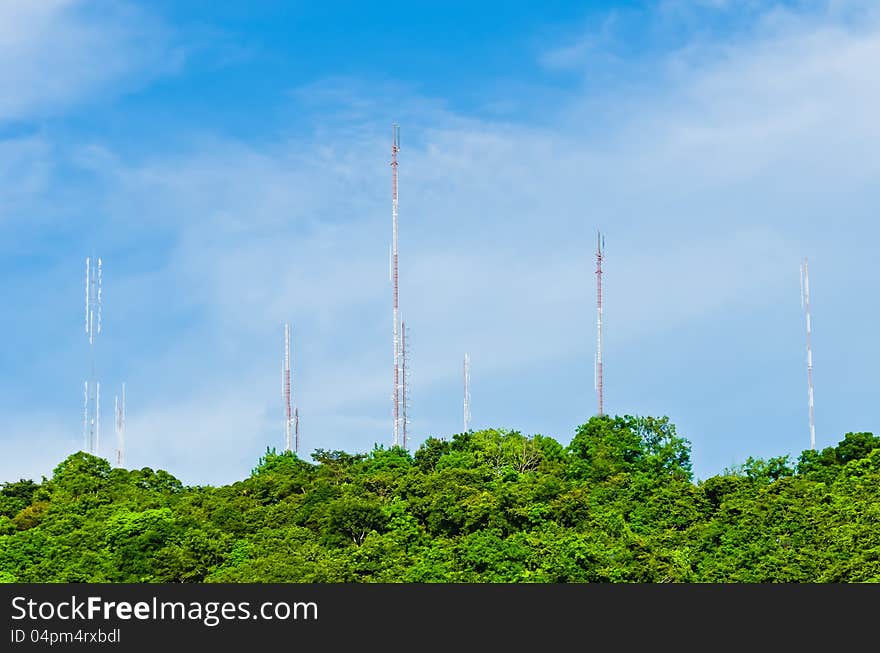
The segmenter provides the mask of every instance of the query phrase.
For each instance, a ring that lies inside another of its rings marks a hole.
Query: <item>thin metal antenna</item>
[[[294,401],[294,412],[293,416],[294,422],[294,429],[295,439],[294,452],[298,455],[300,451],[300,438],[299,419],[298,408]],[[290,351],[290,366],[291,385],[290,396],[292,402],[295,396],[293,382],[293,373],[292,371],[294,366],[293,361],[293,348],[291,344]]]
[[[401,402],[401,423],[403,446],[404,450],[408,448],[409,402],[409,396],[408,392],[409,388],[409,378],[408,359],[409,353],[407,348],[408,330],[406,324],[402,320],[401,327]]]
[[[84,441],[85,451],[97,456],[100,446],[100,384],[96,379],[95,345],[97,337],[102,332],[103,308],[103,265],[101,257],[97,257],[97,264],[93,266],[91,257],[85,257],[85,305],[84,324],[89,346],[90,372],[89,379],[84,382]],[[93,390],[94,396],[90,395]]]
[[[392,393],[393,415],[393,446],[399,446],[401,431],[400,427],[401,365],[399,327],[400,323],[399,310],[399,261],[398,238],[398,161],[397,157],[399,149],[399,126],[394,122],[392,129],[391,167],[392,171],[392,231],[391,254],[391,270],[393,294],[392,330],[393,334],[393,389]]]
[[[465,433],[469,432],[470,428],[471,414],[470,377],[470,363],[469,354],[465,352],[464,356],[463,371],[464,393],[463,406],[464,428]]]
[[[91,339],[90,326],[91,322],[90,317],[91,306],[90,299],[90,286],[91,282],[90,265],[90,258],[86,256],[85,263],[85,276],[86,274],[85,283],[85,332],[89,337],[91,344]]]
[[[97,333],[100,334],[102,329],[102,260],[99,256],[98,260],[97,277],[97,298],[96,302],[97,314]]]
[[[810,430],[810,449],[815,451],[815,434],[814,401],[812,346],[811,342],[812,336],[812,331],[810,301],[810,289],[809,282],[808,261],[805,257],[800,269],[801,275],[801,300],[802,306],[805,310],[806,328],[807,363],[808,393],[809,426]]]
[[[282,396],[284,400],[285,416],[284,430],[285,434],[285,452],[291,452],[291,429],[293,421],[291,402],[291,368],[290,328],[289,323],[284,323],[284,354],[282,372]]]
[[[604,416],[604,378],[602,345],[603,329],[603,292],[602,277],[603,271],[602,266],[605,257],[604,250],[604,236],[597,230],[596,270],[597,284],[597,347],[595,359],[594,377],[597,396],[598,416]]]

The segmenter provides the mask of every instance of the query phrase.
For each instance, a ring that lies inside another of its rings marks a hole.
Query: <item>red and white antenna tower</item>
[[[291,452],[291,427],[293,423],[291,396],[291,360],[290,337],[290,327],[288,323],[284,323],[284,352],[282,364],[282,397],[284,401],[285,417],[284,425],[285,439],[285,452]]]
[[[403,448],[407,450],[409,441],[408,434],[409,419],[408,414],[409,410],[408,379],[409,372],[408,367],[408,353],[407,344],[408,330],[404,321],[401,322],[401,353],[400,357],[401,367],[401,395],[400,399],[402,440]]]
[[[122,467],[125,462],[125,382],[122,385],[122,391],[121,404],[119,396],[115,397],[115,410],[116,420],[115,424],[117,439],[117,466]]]
[[[84,382],[84,402],[83,425],[84,448],[88,453],[97,454],[100,443],[100,383],[96,381],[95,342],[102,329],[102,259],[98,257],[96,266],[92,264],[91,256],[85,258],[85,332],[88,338],[90,359],[90,378]]]
[[[802,306],[805,310],[806,326],[807,366],[808,392],[808,404],[810,436],[810,446],[811,450],[815,449],[814,393],[812,373],[813,368],[812,361],[812,347],[811,342],[812,332],[810,302],[810,293],[808,267],[808,262],[805,256],[801,269],[801,296]]]
[[[597,232],[596,268],[597,288],[597,347],[594,364],[595,387],[597,394],[598,416],[604,416],[604,384],[602,343],[603,331],[603,303],[602,266],[605,258],[604,247],[604,237],[601,232]]]
[[[469,432],[470,427],[471,415],[470,402],[471,398],[470,393],[470,364],[469,353],[464,353],[463,374],[463,389],[464,393],[463,402],[464,432]]]
[[[391,151],[392,185],[392,235],[390,264],[391,268],[391,280],[393,288],[393,380],[392,400],[393,404],[393,446],[399,446],[401,433],[400,423],[401,373],[401,363],[399,301],[398,246],[398,162],[397,157],[399,149],[399,127],[396,123],[392,125],[392,147]]]

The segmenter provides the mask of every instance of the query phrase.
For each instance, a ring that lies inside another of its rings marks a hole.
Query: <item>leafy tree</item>
[[[111,468],[106,460],[80,452],[60,462],[50,479],[4,483],[0,489],[0,582],[849,582],[880,582],[877,524],[880,520],[880,439],[867,432],[847,433],[835,447],[801,453],[794,465],[787,456],[754,459],[697,483],[693,482],[689,447],[667,417],[597,416],[578,428],[567,447],[549,437],[496,428],[457,434],[448,439],[429,438],[413,454],[401,448],[376,446],[364,455],[317,449],[309,462],[291,453],[267,449],[247,478],[224,486],[186,486],[165,470]]]
[[[794,472],[789,463],[789,456],[784,456],[771,458],[766,460],[749,456],[743,464],[724,471],[727,475],[736,476],[743,476],[754,482],[761,484],[769,484],[782,478],[792,476]]]
[[[836,459],[841,464],[845,464],[853,460],[861,459],[866,457],[874,450],[880,447],[880,437],[876,437],[872,434],[867,432],[860,432],[856,433],[846,433],[843,440],[836,446]]]
[[[23,479],[17,482],[3,483],[0,492],[0,514],[5,516],[11,518],[31,503],[40,485],[30,480]]]
[[[74,499],[90,495],[97,495],[106,487],[111,468],[106,460],[84,452],[79,452],[69,457],[55,468],[52,480],[52,489],[60,495],[67,498]]]
[[[326,525],[329,533],[343,536],[346,540],[350,539],[355,545],[361,545],[369,534],[382,528],[385,520],[380,503],[375,496],[346,495],[331,502],[327,509]]]

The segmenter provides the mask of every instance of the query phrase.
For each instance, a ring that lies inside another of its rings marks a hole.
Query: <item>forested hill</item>
[[[0,580],[11,582],[589,582],[747,582],[880,581],[880,439],[868,433],[848,433],[837,447],[803,453],[797,461],[748,459],[745,465],[696,484],[692,479],[689,443],[678,437],[667,418],[598,417],[579,428],[567,448],[550,438],[491,430],[456,435],[450,440],[429,439],[417,452],[378,448],[365,456],[317,450],[312,464],[289,454],[266,453],[248,479],[224,487],[186,487],[165,471],[112,469],[106,460],[78,452],[58,464],[51,479],[5,483],[0,496]]]

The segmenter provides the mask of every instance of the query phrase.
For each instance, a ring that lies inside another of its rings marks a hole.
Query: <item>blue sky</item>
[[[105,328],[98,343],[98,367],[104,395],[104,456],[112,456],[112,396],[127,382],[129,466],[167,469],[188,483],[226,483],[245,475],[266,447],[283,445],[278,382],[283,321],[294,324],[295,392],[302,417],[303,447],[363,451],[390,442],[389,124],[401,122],[400,184],[401,308],[411,330],[413,439],[461,430],[461,356],[472,356],[472,425],[551,435],[564,442],[595,410],[592,366],[595,336],[593,253],[596,227],[606,232],[606,408],[609,413],[667,415],[692,443],[695,474],[702,479],[751,456],[796,455],[808,445],[804,322],[799,300],[798,263],[809,255],[813,294],[817,445],[834,445],[847,431],[876,430],[876,260],[880,122],[880,14],[871,2],[676,0],[641,2],[384,3],[382,10],[360,3],[99,2],[11,0],[0,5],[0,322],[6,337],[0,352],[0,479],[47,476],[58,461],[81,447],[81,385],[89,367],[81,321],[83,258],[100,254],[104,262]]]

